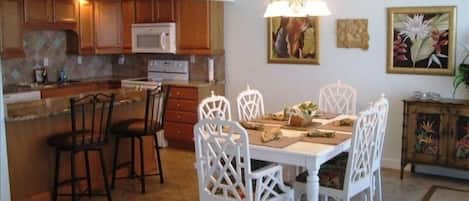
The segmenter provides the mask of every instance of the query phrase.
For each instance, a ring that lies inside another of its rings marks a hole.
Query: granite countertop
[[[204,87],[208,87],[214,85],[224,84],[226,82],[222,81],[213,82],[201,81],[163,81],[163,85],[167,85],[185,87],[199,87],[197,88]]]

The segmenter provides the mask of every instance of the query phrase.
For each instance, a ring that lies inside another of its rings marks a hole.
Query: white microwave
[[[137,53],[176,53],[176,28],[175,23],[147,23],[143,24],[132,24],[132,52]]]

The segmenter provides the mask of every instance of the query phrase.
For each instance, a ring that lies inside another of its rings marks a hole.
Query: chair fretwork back
[[[330,113],[343,114],[352,114],[352,115],[356,114],[356,98],[357,94],[356,90],[352,87],[348,85],[344,84],[339,81],[338,83],[330,84],[325,86],[320,89],[319,98],[319,107],[321,111]]]
[[[203,119],[197,123],[194,128],[196,155],[196,164],[198,176],[199,190],[202,200],[206,201],[219,200],[252,200],[252,180],[247,176],[251,174],[250,156],[248,146],[249,143],[246,130],[241,127],[238,123],[219,119]],[[224,129],[211,130],[206,128],[213,125]]]
[[[99,144],[105,142],[107,138],[111,124],[113,107],[114,103],[115,95],[94,94],[79,98],[74,98],[70,99],[72,130],[74,134],[72,138],[72,142],[75,146]]]
[[[351,150],[350,149],[347,165],[346,176],[344,185],[344,189],[354,189],[354,186],[359,186],[370,182],[372,171],[373,150],[375,141],[374,135],[378,126],[378,112],[374,107],[370,107],[370,108],[360,113],[355,123],[353,132]]]
[[[145,134],[152,133],[156,133],[160,129],[161,129],[164,123],[164,116],[167,98],[167,87],[164,87],[160,85],[153,89],[148,89],[146,92],[146,100],[145,115],[144,119],[145,121],[144,130]]]
[[[387,123],[389,108],[389,103],[387,99],[386,99],[383,94],[382,97],[376,102],[375,102],[374,106],[378,112],[378,126],[375,138],[375,143],[373,144],[377,147],[374,148],[373,163],[373,168],[375,169],[380,167],[381,163],[382,153],[385,135],[386,131]]]
[[[244,91],[239,94],[237,98],[238,118],[242,121],[247,121],[251,120],[256,119],[263,116],[264,114],[264,106],[263,97],[261,93],[257,90],[253,89],[250,89],[248,85],[248,89]]]
[[[212,96],[208,97],[201,101],[198,108],[199,120],[206,119],[218,119],[216,118],[223,120],[231,120],[231,109],[230,102],[223,96],[219,96],[215,95],[212,91]]]

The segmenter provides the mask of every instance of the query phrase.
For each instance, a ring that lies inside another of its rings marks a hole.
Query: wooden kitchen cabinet
[[[35,30],[50,29],[61,30],[66,29],[71,30],[75,30],[78,17],[78,5],[79,1],[73,0],[24,0],[24,25],[27,30]]]
[[[223,3],[206,0],[178,0],[175,5],[176,9],[177,40],[177,53],[180,54],[205,55],[211,55],[224,54],[224,10]]]
[[[94,24],[96,36],[95,39],[95,48],[96,54],[118,54],[122,53],[123,48],[122,39],[122,25],[123,21],[122,14],[122,0],[95,0],[95,11]]]
[[[78,53],[84,55],[95,54],[95,43],[94,20],[94,0],[87,0],[89,1],[84,1],[80,3],[79,11],[78,26],[78,41],[75,41],[74,44],[78,44],[79,48]]]
[[[48,24],[53,22],[52,15],[52,0],[24,0],[24,15],[25,25],[27,26],[31,25],[44,24]]]
[[[54,0],[53,13],[54,23],[65,24],[76,24],[78,19],[79,7],[79,2],[81,1],[71,0]]]
[[[0,28],[1,26],[0,35],[0,52],[3,59],[11,58],[24,57],[23,42],[23,30],[22,26],[23,16],[23,7],[22,0],[0,0]]]
[[[171,22],[175,22],[175,0],[135,0],[135,13],[136,23],[150,23]]]
[[[127,54],[132,52],[132,33],[131,35],[132,29],[132,24],[135,23],[135,4],[134,0],[123,0],[122,5],[123,24],[122,25],[123,31],[122,29],[123,36],[122,34],[123,40],[123,54]]]

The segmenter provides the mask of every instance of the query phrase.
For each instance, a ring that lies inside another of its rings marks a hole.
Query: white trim
[[[7,157],[6,142],[5,119],[4,114],[3,91],[4,90],[0,91],[0,200],[5,201],[9,201],[11,200],[9,180],[8,161]],[[3,87],[3,83],[2,76],[0,76],[0,88],[1,90]],[[0,61],[0,75],[2,74],[2,69],[1,58]]]

